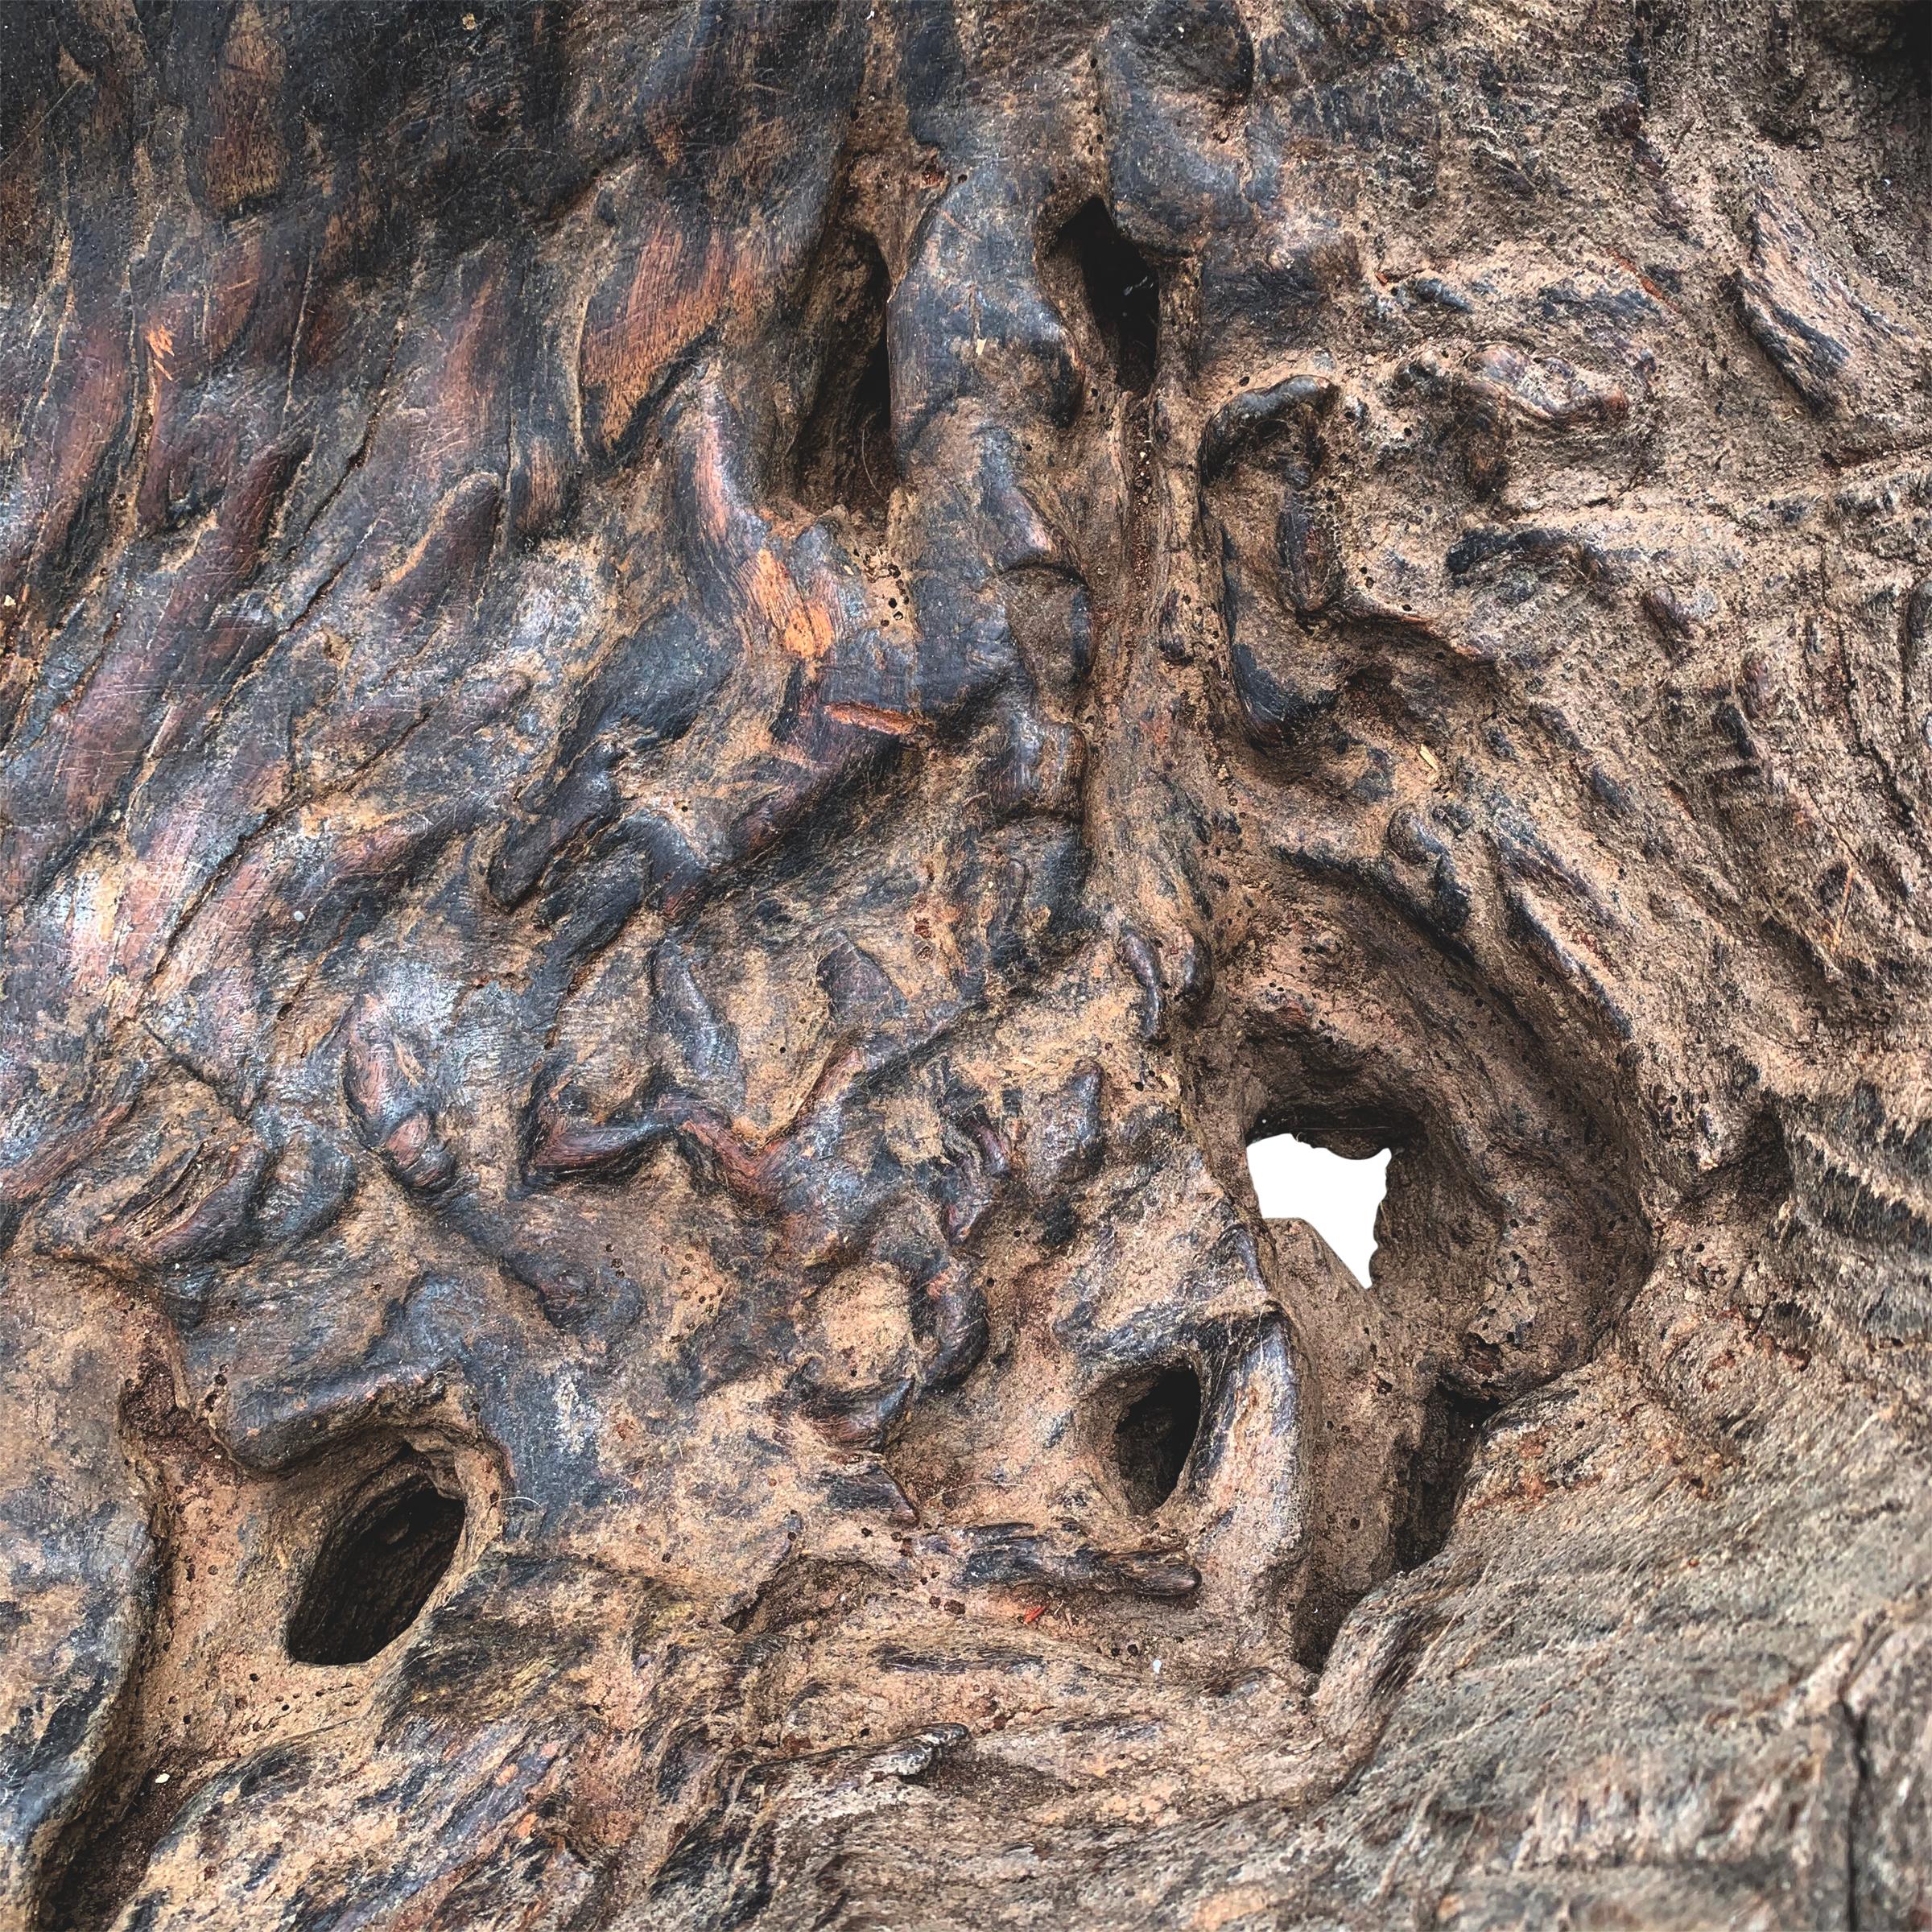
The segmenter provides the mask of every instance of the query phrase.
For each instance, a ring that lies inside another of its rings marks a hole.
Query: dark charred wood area
[[[0,39],[0,1932],[642,1932],[646,1927],[1881,1926],[1932,1922],[1932,71],[1924,6],[1831,0],[6,0]],[[1393,1156],[1372,1282],[1357,1282],[1307,1225],[1259,1216],[1244,1150],[1264,1129]]]

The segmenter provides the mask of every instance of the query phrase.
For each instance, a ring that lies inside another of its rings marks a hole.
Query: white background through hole
[[[1261,1212],[1267,1220],[1296,1218],[1311,1224],[1361,1283],[1368,1282],[1377,1214],[1385,1193],[1389,1151],[1385,1150],[1362,1159],[1348,1159],[1285,1133],[1254,1141],[1248,1148],[1249,1164]]]

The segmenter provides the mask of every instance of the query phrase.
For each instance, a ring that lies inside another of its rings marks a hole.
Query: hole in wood
[[[1386,1192],[1390,1150],[1386,1147],[1355,1159],[1284,1133],[1257,1139],[1248,1148],[1249,1166],[1261,1212],[1268,1220],[1296,1219],[1311,1225],[1361,1283],[1368,1283],[1375,1249],[1377,1219]]]
[[[1459,1496],[1486,1424],[1501,1406],[1498,1403],[1437,1384],[1425,1406],[1417,1448],[1410,1462],[1402,1510],[1393,1526],[1391,1554],[1397,1571],[1412,1570],[1440,1552],[1448,1539]]]
[[[1135,397],[1146,395],[1152,386],[1158,360],[1159,284],[1156,270],[1117,225],[1104,204],[1096,198],[1083,205],[1061,231],[1057,250],[1076,261],[1089,312],[1104,345],[1113,380],[1122,391]]]
[[[1932,93],[1932,7],[1924,0],[1917,0],[1902,10],[1899,19],[1897,43],[1898,63],[1919,94]]]
[[[1827,41],[1843,52],[1867,59],[1880,69],[1897,74],[1922,93],[1932,84],[1932,6],[1925,0],[1833,0],[1817,10],[1817,22]]]
[[[398,1638],[414,1623],[453,1561],[465,1520],[464,1504],[440,1488],[427,1463],[413,1456],[399,1462],[359,1498],[324,1542],[287,1629],[287,1644],[291,1660],[303,1663],[345,1666],[369,1660]]]
[[[891,385],[886,337],[890,275],[877,247],[869,237],[859,236],[842,250],[832,270],[831,326],[825,361],[809,414],[800,429],[793,454],[794,493],[802,506],[816,514],[840,509],[860,522],[883,526],[898,472],[892,430]]]
[[[1202,1414],[1202,1389],[1199,1377],[1191,1366],[1177,1364],[1162,1368],[1132,1394],[1114,1430],[1114,1453],[1124,1494],[1129,1506],[1138,1513],[1150,1513],[1166,1502],[1177,1486],[1199,1431]]]

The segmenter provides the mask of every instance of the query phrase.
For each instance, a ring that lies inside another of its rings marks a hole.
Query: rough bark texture
[[[0,890],[5,912],[0,1436],[0,1926],[7,1932],[771,1927],[1888,1926],[1932,1924],[1932,1114],[1928,1112],[1932,777],[1932,33],[1924,7],[1858,0],[9,0],[0,18]],[[1370,1289],[1301,1226],[1257,1217],[1243,1146],[1268,1129],[1395,1155]]]

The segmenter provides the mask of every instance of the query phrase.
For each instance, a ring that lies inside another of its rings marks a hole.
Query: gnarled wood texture
[[[1864,1926],[1932,1923],[1929,771],[1932,773],[1932,48],[1921,6],[1831,0],[11,0],[0,17],[0,888],[2,930],[0,1924],[8,1932],[591,1932],[591,1928]],[[1394,1158],[1371,1287],[1300,1225],[1257,1216],[1243,1147],[1274,1129]]]

